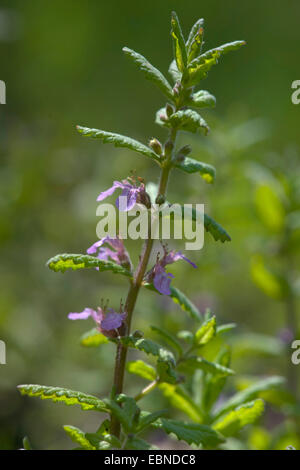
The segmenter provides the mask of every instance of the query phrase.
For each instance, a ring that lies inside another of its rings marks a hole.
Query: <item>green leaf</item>
[[[82,346],[89,347],[97,347],[101,345],[102,344],[108,343],[108,340],[106,336],[105,336],[101,333],[95,328],[94,328],[89,331],[85,333],[81,336],[80,342]]]
[[[236,323],[228,323],[230,324],[226,324],[218,326],[216,330],[216,334],[219,335],[225,333],[234,329],[238,326],[237,325]]]
[[[231,241],[231,238],[225,230],[212,218],[206,214],[204,216],[204,224],[206,231],[210,233],[217,242],[219,240],[224,243],[226,241]]]
[[[77,131],[84,136],[90,137],[102,140],[103,143],[112,143],[116,147],[127,148],[150,158],[156,160],[154,161],[160,162],[160,157],[148,147],[145,145],[132,138],[118,134],[96,129],[79,126],[77,126]]]
[[[130,437],[129,438],[126,445],[126,450],[159,450],[158,447],[152,445],[144,440],[141,439],[134,436]]]
[[[172,406],[182,411],[194,421],[200,423],[203,419],[202,413],[199,407],[195,404],[193,400],[186,390],[182,386],[166,383],[162,383],[157,385],[164,395],[169,401]]]
[[[175,167],[189,174],[196,173],[200,173],[200,174],[204,180],[208,183],[213,183],[215,179],[216,173],[216,171],[214,167],[210,165],[196,160],[189,157],[185,157],[184,161],[175,163]],[[195,208],[194,211],[196,210]]]
[[[205,120],[195,111],[190,109],[180,110],[174,113],[169,117],[167,116],[165,108],[161,108],[156,114],[156,123],[162,127],[173,128],[194,133],[203,131],[206,136],[209,132],[209,128]]]
[[[172,298],[173,302],[179,305],[182,310],[188,313],[191,317],[193,319],[197,321],[202,320],[201,314],[200,313],[198,309],[186,296],[186,295],[176,288],[171,285],[170,288],[171,293],[170,297]]]
[[[105,404],[109,409],[111,413],[119,420],[123,427],[126,432],[133,432],[137,424],[140,411],[134,399],[123,394],[117,396],[117,400],[105,399]]]
[[[198,369],[202,370],[207,373],[214,375],[225,377],[228,376],[236,374],[233,370],[223,366],[223,365],[213,362],[207,361],[206,359],[199,357],[191,357],[184,360],[183,365],[184,366],[193,371],[197,370]]]
[[[216,320],[215,316],[213,316],[200,327],[195,334],[195,345],[199,346],[203,346],[213,339],[215,337],[216,333]]]
[[[248,333],[240,334],[237,336],[230,338],[230,344],[232,345],[235,357],[243,357],[248,355],[253,356],[270,356],[277,357],[283,354],[285,349],[284,345],[280,339],[271,336],[260,334]]]
[[[205,108],[207,107],[212,108],[216,106],[216,98],[206,90],[201,90],[191,95],[191,96],[187,104],[190,106],[198,108]]]
[[[79,444],[82,449],[89,450],[96,450],[97,448],[96,446],[92,445],[88,439],[86,438],[85,433],[78,428],[70,425],[66,425],[65,424],[64,429],[66,433],[71,439],[71,440],[77,444]]]
[[[57,387],[45,386],[28,384],[30,385],[20,385],[17,387],[22,395],[27,395],[31,397],[38,397],[42,399],[49,399],[55,402],[62,402],[69,406],[75,405],[79,405],[83,410],[93,410],[101,412],[108,412],[107,408],[104,402],[96,397],[91,395],[88,395],[84,393],[63,388]]]
[[[173,42],[174,56],[177,66],[178,70],[182,72],[184,71],[187,65],[187,53],[186,49],[185,42],[179,21],[177,16],[175,12],[172,12],[171,21],[171,34]]]
[[[277,299],[283,299],[286,295],[288,291],[288,286],[286,282],[281,277],[274,273],[265,266],[263,257],[259,255],[254,255],[251,260],[251,276],[254,283],[267,295],[272,298]]]
[[[178,440],[182,440],[190,444],[201,445],[206,448],[214,448],[226,440],[217,432],[208,426],[199,424],[190,423],[186,423],[179,421],[162,418],[154,424],[154,427],[162,429],[168,434],[174,434]]]
[[[202,399],[201,403],[203,408],[209,413],[210,410],[217,400],[227,381],[227,376],[209,373],[203,377],[204,383]],[[231,357],[231,349],[226,346],[221,349],[218,354],[216,358],[214,363],[227,369],[230,367]]]
[[[157,375],[157,374],[154,368],[150,365],[141,360],[136,360],[138,361],[133,361],[127,362],[126,367],[127,371],[130,373],[140,376],[140,377],[150,381],[154,381],[156,379]]]
[[[64,273],[68,269],[76,270],[86,268],[99,268],[99,272],[106,271],[111,271],[115,273],[131,277],[131,273],[126,269],[118,264],[111,261],[101,260],[93,256],[88,255],[76,254],[59,254],[52,258],[47,262],[47,266],[51,269],[56,272],[60,271]]]
[[[206,77],[208,72],[212,66],[218,63],[218,58],[222,55],[228,52],[239,49],[243,45],[245,44],[245,41],[236,41],[234,42],[225,44],[214,49],[208,51],[193,60],[188,66],[183,77],[183,81],[186,87],[190,87],[198,84],[202,79]]]
[[[204,31],[203,27],[204,23],[204,19],[201,18],[194,24],[189,35],[189,37],[187,41],[186,46],[188,57],[188,61],[190,62],[191,61],[201,53],[203,42]]]
[[[264,404],[263,400],[259,399],[252,402],[247,403],[243,405],[230,412],[214,425],[213,428],[217,431],[221,432],[225,437],[234,435],[244,427],[248,424],[252,424],[263,414],[264,410]]]
[[[264,184],[260,184],[255,191],[255,204],[259,215],[264,224],[273,232],[280,233],[284,226],[285,222],[285,209],[283,204],[280,198],[274,189],[270,185]]]
[[[244,390],[237,393],[227,401],[223,405],[216,410],[215,419],[227,412],[247,402],[261,397],[264,392],[280,388],[284,385],[285,381],[284,377],[275,376],[265,379],[261,380]]]
[[[166,343],[170,345],[173,349],[177,351],[180,356],[182,353],[182,349],[181,345],[175,336],[163,329],[155,326],[151,326],[151,330],[157,333],[161,338],[165,340]]]
[[[182,330],[178,332],[177,335],[178,338],[183,340],[189,344],[193,344],[194,336],[190,331],[184,330]]]
[[[140,54],[124,46],[123,50],[126,55],[133,61],[140,71],[141,70],[143,72],[146,78],[156,84],[161,91],[170,99],[173,100],[174,98],[171,86],[170,85],[167,80],[160,71],[150,64],[146,58]]]
[[[141,414],[138,426],[136,430],[136,432],[140,432],[142,431],[154,423],[160,418],[164,415],[166,414],[167,410],[159,410],[161,411],[153,412],[154,413],[142,412]]]
[[[23,449],[26,450],[33,450],[33,449],[30,442],[28,437],[26,435],[23,439]]]
[[[174,82],[181,81],[182,73],[178,70],[177,65],[175,60],[173,60],[170,65],[168,71],[172,78],[173,78]]]

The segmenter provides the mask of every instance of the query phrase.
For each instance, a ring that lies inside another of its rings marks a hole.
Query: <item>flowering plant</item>
[[[150,236],[146,239],[140,255],[138,265],[134,267],[122,238],[106,236],[89,247],[86,254],[62,254],[50,259],[47,266],[54,271],[61,271],[94,268],[96,276],[103,276],[104,271],[111,271],[129,280],[129,289],[125,303],[120,302],[119,312],[103,304],[95,308],[86,308],[80,313],[69,313],[69,320],[93,320],[97,326],[83,336],[81,342],[84,346],[101,347],[113,343],[116,348],[115,367],[111,393],[107,399],[64,388],[35,385],[19,385],[20,393],[71,405],[78,405],[84,410],[94,410],[107,416],[94,433],[86,433],[73,426],[65,426],[65,431],[80,449],[150,449],[156,447],[146,441],[150,429],[159,429],[198,448],[217,448],[226,445],[226,438],[234,435],[247,424],[252,423],[262,414],[264,406],[260,393],[281,384],[278,378],[265,379],[228,399],[218,400],[228,378],[235,373],[230,367],[231,349],[223,342],[223,334],[234,328],[233,324],[217,326],[216,318],[209,310],[204,314],[173,284],[174,276],[165,268],[180,260],[184,260],[196,269],[197,265],[180,252],[169,248],[163,243],[153,266],[149,268],[155,240]],[[153,138],[145,145],[131,138],[105,131],[78,126],[77,130],[80,134],[129,149],[149,158],[160,167],[160,178],[154,200],[143,179],[132,177],[114,183],[109,189],[100,193],[97,200],[101,202],[116,191],[122,190],[115,204],[120,211],[129,211],[138,203],[144,204],[147,209],[151,208],[151,200],[159,205],[165,205],[168,182],[171,171],[175,169],[187,174],[198,173],[208,184],[215,180],[215,168],[188,156],[193,151],[189,145],[176,149],[176,137],[180,131],[207,134],[210,128],[197,110],[215,105],[216,99],[206,90],[195,90],[221,56],[244,45],[245,41],[237,41],[203,52],[203,19],[196,21],[185,41],[176,13],[172,13],[171,27],[174,55],[169,71],[174,83],[172,87],[162,73],[150,64],[146,58],[130,49],[124,48],[125,53],[145,76],[161,90],[168,100],[166,106],[157,112],[156,123],[168,130],[168,137],[164,144]],[[144,333],[131,327],[136,302],[141,290],[147,288],[156,294],[170,297],[195,323],[193,331],[178,331],[176,335],[157,327],[152,327],[152,331],[161,339],[163,345],[144,337]],[[170,405],[170,409],[148,411],[141,408],[140,401],[155,389],[159,390]],[[134,398],[124,391],[124,378],[125,370],[149,382]],[[205,213],[204,226],[216,241],[230,241],[230,237],[224,229]],[[147,363],[140,359],[126,361],[129,348],[148,356],[152,364]],[[173,413],[175,409],[185,416],[182,420],[174,419]],[[126,204],[121,204],[121,196]]]

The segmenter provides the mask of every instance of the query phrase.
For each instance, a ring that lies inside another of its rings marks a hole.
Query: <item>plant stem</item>
[[[142,284],[152,250],[154,241],[151,237],[151,224],[149,224],[149,230],[148,237],[144,244],[140,260],[128,293],[125,305],[125,309],[127,316],[126,334],[130,335],[131,322],[133,313],[140,288]],[[118,394],[122,393],[123,389],[127,352],[128,347],[118,342],[115,362],[114,381],[113,385],[114,393]],[[158,194],[165,199],[170,171],[172,167],[171,164],[172,155],[171,152],[167,159],[164,163],[161,172]],[[120,424],[116,417],[112,415],[111,420],[111,433],[117,437],[120,437]],[[168,141],[175,145],[177,130],[171,129]],[[125,334],[124,330],[121,334]]]
[[[158,384],[158,382],[156,379],[149,384],[135,397],[135,401],[138,401],[143,398],[149,393],[153,390],[155,389]]]

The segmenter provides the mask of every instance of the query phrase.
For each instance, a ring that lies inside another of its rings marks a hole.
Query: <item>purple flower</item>
[[[92,246],[87,249],[87,254],[97,254],[97,258],[103,260],[111,260],[115,262],[120,265],[127,267],[131,270],[132,266],[130,258],[122,240],[119,238],[113,238],[106,236],[92,245]]]
[[[146,192],[145,191],[145,186],[142,182],[138,187],[135,183],[133,184],[126,180],[121,181],[123,182],[114,181],[113,186],[107,190],[103,192],[101,192],[96,201],[101,201],[112,195],[116,189],[122,189],[121,195],[116,199],[116,205],[119,210],[124,212],[129,211],[134,207],[136,203],[141,202],[145,199]]]
[[[189,263],[195,268],[197,268],[197,266],[180,252],[176,252],[175,250],[168,252],[165,246],[163,246],[164,252],[164,256],[160,259],[158,258],[155,265],[149,272],[146,276],[147,281],[152,282],[155,288],[162,294],[167,295],[171,294],[170,286],[171,280],[175,277],[170,273],[166,272],[165,267],[169,264],[171,264],[181,259],[185,260]]]
[[[108,309],[106,314],[106,308],[102,308],[98,307],[96,311],[90,308],[85,308],[82,312],[78,313],[69,313],[68,318],[71,320],[84,320],[92,317],[96,324],[99,331],[106,336],[110,337],[114,337],[119,336],[119,329],[125,321],[127,315],[126,312],[120,313],[115,312],[113,309]]]

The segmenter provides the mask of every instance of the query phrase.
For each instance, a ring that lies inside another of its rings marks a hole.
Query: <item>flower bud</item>
[[[165,145],[164,150],[165,156],[167,157],[171,154],[174,147],[174,143],[172,141],[168,140]]]
[[[155,202],[159,205],[164,204],[165,200],[165,196],[164,196],[161,194],[160,193],[157,197]]]
[[[173,115],[171,114],[174,114],[174,110],[175,111],[172,105],[168,103],[167,102],[166,109],[166,113],[169,118]]]
[[[149,143],[149,145],[156,154],[161,156],[163,151],[162,146],[162,145],[156,138],[152,138]]]
[[[180,162],[183,161],[184,161],[185,157],[191,153],[192,149],[190,145],[185,145],[180,149],[176,155],[175,159]]]

